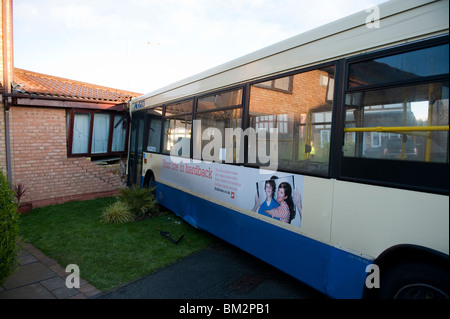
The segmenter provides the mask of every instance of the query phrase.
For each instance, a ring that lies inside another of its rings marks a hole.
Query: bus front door
[[[142,164],[143,150],[144,139],[145,125],[145,117],[146,119],[145,113],[139,112],[135,112],[132,117],[131,122],[131,133],[130,148],[128,160],[128,174],[127,185],[131,186],[136,184],[141,185]]]

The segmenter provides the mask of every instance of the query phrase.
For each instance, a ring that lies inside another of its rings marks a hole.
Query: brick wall
[[[11,137],[12,177],[13,183],[20,183],[25,185],[28,189],[21,202],[32,202],[34,207],[66,202],[71,200],[90,199],[105,196],[115,195],[121,184],[121,179],[119,175],[119,165],[110,165],[104,166],[98,165],[83,157],[73,158],[67,158],[66,125],[66,110],[61,108],[19,107],[12,107],[10,113]]]

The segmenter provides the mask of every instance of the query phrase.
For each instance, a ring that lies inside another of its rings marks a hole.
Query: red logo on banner
[[[235,193],[233,192],[231,192],[231,198],[234,199],[235,197]]]

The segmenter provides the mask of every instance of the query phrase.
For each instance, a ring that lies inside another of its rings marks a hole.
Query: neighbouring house
[[[119,187],[126,184],[126,161],[129,123],[128,100],[142,94],[120,90],[15,68],[13,62],[12,37],[12,0],[2,0],[1,52],[0,81],[0,91],[2,98],[0,105],[0,167],[8,177],[12,185],[22,184],[27,190],[21,199],[21,203],[30,203],[35,207],[75,200],[95,198],[117,194]]]

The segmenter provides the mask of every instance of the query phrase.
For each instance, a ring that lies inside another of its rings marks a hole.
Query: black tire
[[[377,299],[449,299],[449,272],[441,267],[423,262],[411,262],[397,265],[389,269],[383,275],[383,269],[380,269],[380,287],[373,292]]]

